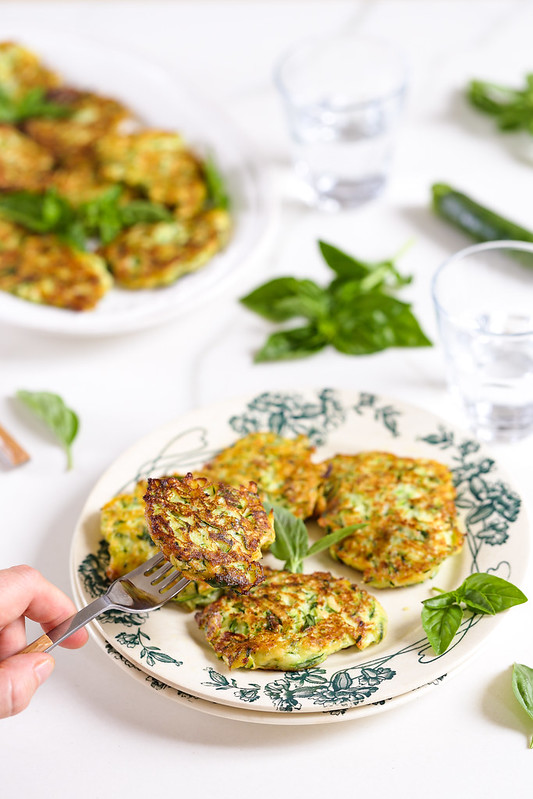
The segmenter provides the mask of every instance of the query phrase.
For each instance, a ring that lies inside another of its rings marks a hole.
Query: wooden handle
[[[43,652],[53,643],[46,633],[44,634],[21,650],[18,654],[28,653],[35,652]]]
[[[0,426],[0,455],[12,466],[19,466],[29,461],[30,457],[26,451],[15,441],[5,429]]]

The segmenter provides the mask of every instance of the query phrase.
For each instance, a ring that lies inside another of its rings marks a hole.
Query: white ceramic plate
[[[272,216],[271,196],[265,176],[256,167],[252,150],[240,133],[220,111],[198,96],[177,76],[134,55],[104,46],[100,43],[73,35],[24,29],[2,31],[2,39],[13,39],[37,52],[48,65],[76,87],[87,88],[118,99],[131,108],[147,126],[180,131],[194,150],[201,154],[213,153],[227,184],[232,203],[234,230],[230,244],[204,268],[177,281],[173,286],[150,291],[130,291],[114,288],[103,299],[94,310],[83,313],[30,303],[0,291],[0,320],[18,326],[61,334],[91,336],[118,334],[153,326],[183,314],[215,293],[245,262],[249,265],[249,259],[266,235]]]
[[[104,589],[105,547],[100,543],[99,508],[116,493],[131,488],[141,477],[199,468],[214,453],[248,431],[272,429],[288,436],[305,432],[317,445],[316,457],[319,461],[338,452],[352,453],[370,449],[387,450],[399,455],[434,458],[448,464],[454,471],[458,492],[458,504],[468,535],[463,552],[447,561],[433,580],[404,589],[373,590],[389,616],[388,632],[383,642],[360,653],[355,647],[336,653],[316,668],[298,672],[230,671],[216,657],[195,624],[194,616],[170,605],[143,617],[110,612],[96,623],[101,634],[116,652],[158,681],[203,700],[256,712],[302,714],[355,708],[403,696],[452,672],[470,658],[504,616],[465,619],[446,654],[436,657],[422,632],[419,601],[432,595],[433,584],[446,591],[455,588],[471,571],[489,571],[521,585],[528,558],[528,527],[522,503],[491,456],[467,434],[456,430],[427,412],[385,397],[325,388],[312,391],[268,393],[232,401],[192,412],[141,440],[110,466],[89,496],[74,535],[71,560],[72,576],[81,605],[88,602]],[[306,571],[328,570],[356,581],[359,574],[331,560],[325,552],[305,562]]]

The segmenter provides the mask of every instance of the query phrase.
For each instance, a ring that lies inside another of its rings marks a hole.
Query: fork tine
[[[164,563],[158,570],[153,573],[152,577],[151,584],[156,586],[171,572],[176,572],[175,568],[169,563]]]
[[[161,584],[157,586],[159,593],[164,593],[174,587],[178,580],[188,579],[183,577],[181,573],[174,570],[173,573],[166,577],[166,578]]]

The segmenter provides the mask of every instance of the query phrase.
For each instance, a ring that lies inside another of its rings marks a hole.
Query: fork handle
[[[47,634],[43,634],[43,635],[21,650],[20,650],[19,654],[29,653],[34,652],[45,652],[53,643]]]
[[[114,607],[113,603],[109,600],[108,596],[105,594],[99,597],[77,613],[68,618],[58,625],[44,634],[21,650],[19,653],[36,652],[48,652],[64,640],[80,629],[103,612]]]

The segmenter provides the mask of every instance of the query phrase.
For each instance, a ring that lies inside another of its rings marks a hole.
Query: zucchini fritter
[[[143,498],[147,488],[147,481],[139,481],[132,492],[118,495],[105,504],[101,511],[100,530],[108,545],[110,558],[106,573],[107,577],[111,580],[121,577],[153,556],[159,551],[149,535],[145,517],[145,504]],[[217,599],[221,594],[221,589],[217,589],[202,581],[190,582],[172,601],[190,610],[204,606]]]
[[[182,478],[168,477],[148,480],[148,487],[145,495],[147,523],[150,535],[168,560],[183,574],[193,580],[202,579],[214,586],[228,586],[244,592],[263,580],[263,570],[258,562],[261,557],[261,544],[274,539],[273,516],[265,511],[255,491],[255,485],[251,482],[248,488],[236,488],[223,484],[212,484],[207,479],[189,474]]]
[[[118,285],[128,289],[149,289],[172,284],[179,278],[202,267],[226,244],[229,234],[230,218],[227,212],[221,209],[212,209],[187,222],[160,222],[152,224],[137,224],[122,232],[108,245],[100,249],[100,254],[106,259]]]
[[[93,253],[83,252],[73,249],[52,235],[28,235],[21,240],[18,246],[8,249],[0,249],[0,290],[6,291],[29,301],[77,311],[82,311],[92,309],[112,285],[112,279],[102,259]]]
[[[103,138],[97,145],[97,158],[102,176],[109,181],[126,183],[130,187],[142,189],[152,201],[175,207],[177,215],[181,218],[189,218],[196,215],[202,208],[207,196],[207,188],[201,172],[200,162],[187,148],[182,137],[177,133],[152,130],[145,130],[127,135],[110,135]]]
[[[10,125],[0,124],[0,190],[35,190],[39,188],[42,180],[50,171],[53,165],[53,159],[50,153],[43,149],[39,144]]]
[[[33,88],[40,88],[47,89],[57,86],[60,82],[59,76],[45,68],[37,56],[29,50],[14,42],[0,42],[0,85],[7,94],[13,97],[21,97]]]
[[[363,522],[367,524],[331,547],[330,552],[334,558],[362,572],[364,582],[382,588],[410,585],[421,582],[433,576],[444,560],[461,549],[463,542],[463,535],[459,528],[454,501],[455,492],[450,471],[445,465],[432,460],[405,458],[382,452],[364,452],[356,455],[337,455],[330,460],[318,507],[321,516],[317,522],[329,532],[347,526]]]
[[[312,462],[311,457],[315,449],[304,434],[292,439],[284,438],[272,432],[254,432],[245,436],[220,452],[201,470],[209,479],[224,482],[238,486],[253,481],[257,484],[259,494],[263,500],[278,504],[288,509],[296,516],[303,519],[310,517],[313,513],[318,495],[318,487],[323,467]]]
[[[112,184],[105,181],[100,178],[90,163],[81,162],[74,165],[57,169],[47,174],[42,182],[41,187],[45,189],[54,188],[62,197],[66,198],[73,207],[77,207],[84,203],[89,202],[99,197],[111,188]]]
[[[265,580],[244,596],[228,593],[195,615],[197,621],[217,655],[231,668],[294,670],[310,668],[324,661],[329,654],[354,645],[362,649],[383,639],[386,622],[385,612],[376,599],[344,578],[336,578],[329,573],[297,574],[265,568]]]
[[[116,100],[88,92],[81,91],[68,87],[48,91],[47,98],[55,103],[65,106],[72,113],[62,118],[48,118],[42,117],[29,119],[23,126],[28,135],[52,153],[57,160],[63,163],[71,164],[92,158],[94,149],[101,137],[117,129],[119,124],[130,116],[130,112]]]
[[[20,246],[24,238],[28,236],[27,230],[13,222],[0,218],[0,254],[4,252],[4,251],[15,250]]]

